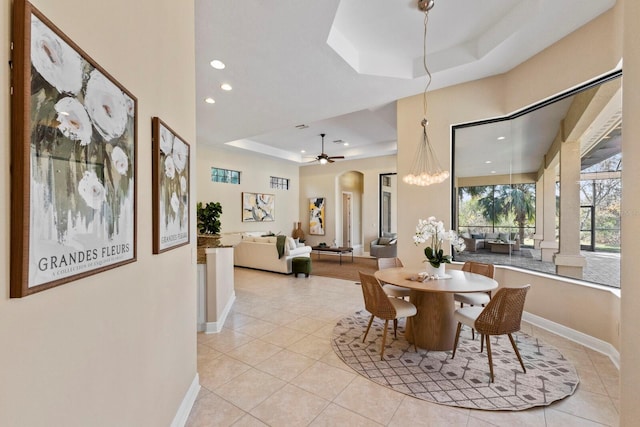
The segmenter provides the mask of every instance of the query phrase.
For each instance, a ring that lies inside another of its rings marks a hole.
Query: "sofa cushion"
[[[485,236],[486,239],[491,239],[489,240],[497,239],[499,235],[499,233],[486,233]]]
[[[508,241],[509,239],[509,233],[499,233],[498,239],[499,238],[501,240]]]
[[[471,236],[471,238],[476,239],[482,239],[484,238],[484,234],[480,233],[472,233]]]

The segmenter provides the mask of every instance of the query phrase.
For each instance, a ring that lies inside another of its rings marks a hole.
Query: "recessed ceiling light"
[[[209,104],[214,104],[215,102],[215,100],[213,98],[209,97],[207,98],[205,98],[205,102]]]
[[[306,150],[301,150],[301,153],[306,153]]]
[[[344,142],[343,146],[344,145],[345,146],[349,146],[349,143],[348,142]]]
[[[218,69],[220,70],[225,68],[226,66],[222,61],[218,60],[212,60],[210,63],[210,64],[213,68]]]
[[[506,138],[503,136],[501,136],[496,139],[498,140],[503,140]]]
[[[491,160],[487,160],[486,162],[485,160],[485,164],[490,164],[493,162]]]
[[[493,170],[492,169],[491,174],[496,174],[496,172],[497,171]]]
[[[232,86],[231,85],[227,83],[224,83],[220,85],[221,89],[226,91],[230,91],[232,90]]]

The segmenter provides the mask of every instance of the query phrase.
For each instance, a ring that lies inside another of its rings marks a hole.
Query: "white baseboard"
[[[608,356],[615,366],[620,370],[620,355],[618,350],[609,343],[605,341],[596,338],[554,322],[524,311],[522,319],[534,325],[570,340]]]
[[[189,416],[191,410],[196,400],[198,394],[201,387],[199,383],[199,376],[197,372],[189,388],[186,393],[178,410],[171,424],[171,427],[184,427]]]
[[[223,326],[236,298],[235,290],[232,295],[224,309],[218,321],[216,322],[208,322],[204,323],[202,330],[207,334],[218,333],[222,330]]]

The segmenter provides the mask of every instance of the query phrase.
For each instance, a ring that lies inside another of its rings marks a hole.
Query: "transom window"
[[[236,184],[240,184],[240,177],[241,171],[230,170],[219,168],[211,167],[211,180],[214,182],[227,183]]]
[[[270,187],[276,189],[281,189],[288,190],[289,188],[289,179],[285,178],[271,176],[270,179]]]

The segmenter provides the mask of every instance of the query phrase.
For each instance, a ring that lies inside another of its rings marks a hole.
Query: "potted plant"
[[[198,263],[206,263],[206,256],[205,249],[211,247],[220,247],[220,235],[221,225],[220,216],[222,213],[222,205],[218,202],[211,202],[204,204],[198,201],[197,206],[197,224],[198,236],[197,240],[198,252]]]

